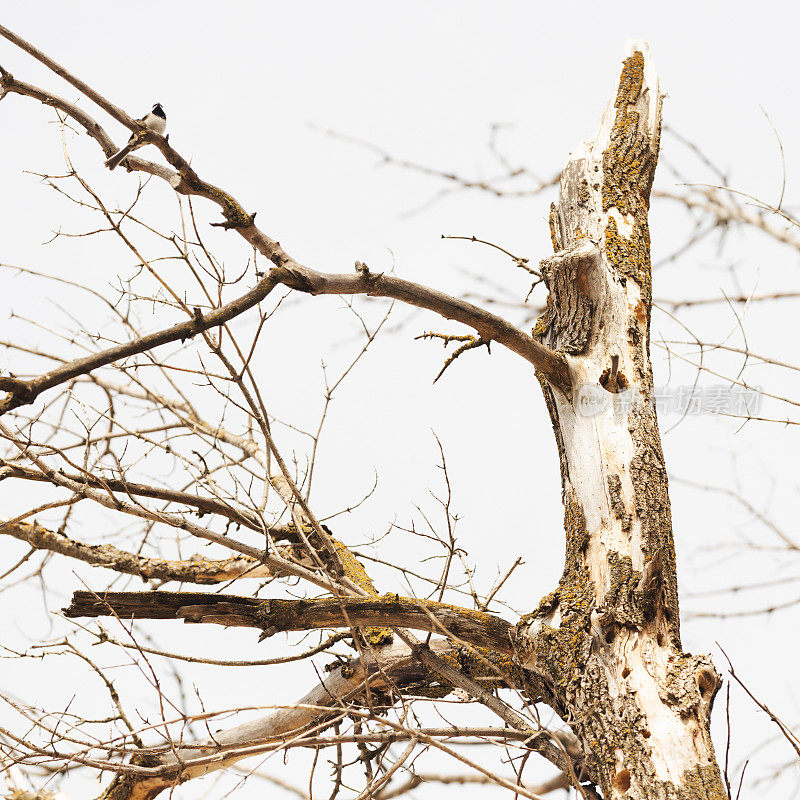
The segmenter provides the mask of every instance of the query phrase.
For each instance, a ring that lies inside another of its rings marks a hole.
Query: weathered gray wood
[[[76,591],[69,607],[63,610],[67,617],[93,617],[114,615],[122,619],[181,619],[187,622],[219,624],[227,626],[261,628],[264,637],[287,631],[376,626],[404,627],[436,633],[446,632],[460,640],[507,655],[513,654],[514,626],[496,615],[457,607],[448,604],[407,598],[392,594],[368,598],[350,597],[291,600],[280,599],[266,600],[232,595],[190,592],[104,592]]]
[[[666,473],[655,413],[649,343],[651,288],[648,217],[650,191],[658,156],[662,97],[646,43],[631,42],[625,60],[615,101],[609,106],[594,137],[585,141],[571,156],[562,176],[559,204],[551,209],[551,232],[556,255],[541,263],[550,293],[547,309],[533,333],[544,345],[564,355],[570,368],[571,397],[542,382],[559,449],[565,507],[566,561],[560,584],[519,627],[523,661],[552,687],[552,702],[584,744],[587,770],[607,798],[723,798],[725,794],[709,732],[709,715],[720,680],[707,656],[690,656],[681,652],[675,559]]]
[[[386,675],[401,683],[425,679],[426,669],[404,644],[393,644],[381,651],[379,657],[368,653],[352,664],[338,666],[314,688],[297,702],[278,707],[271,713],[223,731],[217,731],[210,737],[197,742],[176,744],[143,752],[135,758],[130,772],[121,771],[103,793],[103,800],[150,800],[177,784],[226,768],[242,760],[280,747],[285,741],[297,737],[328,720],[342,715],[342,709],[358,693],[363,691],[365,680],[371,679],[372,692],[387,688]],[[434,652],[443,655],[452,655],[454,646],[445,640],[437,639],[430,642]]]

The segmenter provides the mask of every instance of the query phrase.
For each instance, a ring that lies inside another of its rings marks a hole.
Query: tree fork
[[[652,293],[648,221],[649,197],[659,149],[662,98],[647,44],[633,41],[628,46],[616,98],[606,111],[595,136],[579,145],[562,174],[559,204],[551,207],[550,225],[555,255],[541,263],[549,294],[547,308],[533,332],[536,339],[567,359],[572,390],[565,396],[541,380],[559,451],[565,509],[566,559],[560,584],[518,625],[524,664],[551,684],[555,706],[583,743],[587,767],[606,798],[720,799],[726,796],[709,731],[711,706],[721,681],[708,656],[691,656],[681,651],[675,556],[666,473],[654,407],[649,332]]]

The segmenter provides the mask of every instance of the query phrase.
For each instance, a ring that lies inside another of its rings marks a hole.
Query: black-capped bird
[[[142,118],[135,121],[143,124],[148,129],[163,135],[166,127],[166,115],[163,108],[160,103],[156,103],[153,107],[151,111]],[[132,151],[142,146],[147,142],[141,141],[141,132],[135,132],[131,136],[127,144],[115,154],[106,160],[105,164],[111,171],[123,161]]]

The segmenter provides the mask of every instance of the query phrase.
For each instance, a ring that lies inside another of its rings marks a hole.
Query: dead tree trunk
[[[308,294],[365,294],[393,298],[474,327],[481,342],[498,341],[537,367],[559,448],[565,506],[566,567],[556,590],[515,626],[493,615],[379,592],[345,545],[332,537],[306,506],[269,433],[267,415],[213,337],[205,341],[229,369],[268,448],[204,421],[185,405],[152,396],[191,432],[207,434],[253,459],[290,512],[294,527],[282,530],[295,550],[268,552],[188,520],[186,514],[145,508],[143,496],[164,499],[267,532],[252,506],[127,482],[118,475],[72,476],[29,445],[35,440],[0,423],[3,435],[30,465],[5,467],[5,477],[31,474],[104,507],[225,545],[235,554],[236,565],[217,561],[201,577],[193,563],[148,559],[112,548],[81,545],[65,535],[9,522],[5,527],[34,546],[111,567],[122,573],[207,581],[209,575],[242,563],[243,556],[272,575],[297,575],[334,597],[311,601],[263,600],[202,594],[77,594],[70,615],[118,614],[260,627],[266,633],[320,627],[349,627],[360,658],[339,665],[298,705],[200,740],[136,750],[103,794],[106,800],[149,800],[178,784],[258,753],[281,748],[288,738],[317,733],[366,697],[365,682],[391,702],[409,686],[461,687],[524,736],[527,744],[572,778],[574,759],[607,799],[722,800],[726,796],[708,730],[712,701],[721,681],[709,658],[681,652],[677,580],[667,481],[654,406],[649,334],[652,289],[647,216],[653,176],[658,158],[662,98],[646,44],[634,42],[625,61],[616,97],[594,137],[578,148],[563,172],[559,205],[551,207],[551,231],[556,254],[541,265],[549,290],[547,309],[533,333],[537,341],[496,315],[455,297],[383,273],[373,273],[359,261],[354,276],[316,272],[290,257],[231,196],[201,178],[164,136],[151,132],[152,141],[173,169],[130,157],[129,168],[164,178],[179,194],[200,196],[218,204],[226,222],[274,266],[253,290],[203,316],[197,307],[191,320],[58,366],[30,381],[1,375],[0,415],[34,402],[41,394],[120,360],[196,336],[253,308],[281,284]],[[512,685],[552,706],[574,730],[580,746],[570,740],[562,751],[486,688]],[[93,135],[110,156],[115,145],[98,124],[73,104],[16,79],[0,67],[0,93],[20,93],[54,106]],[[1,26],[0,34],[38,59],[136,134],[138,123],[32,46]],[[441,634],[426,648],[401,627],[410,626]],[[520,786],[497,777],[500,786],[525,794]],[[97,759],[82,759],[87,766],[109,768]],[[50,752],[30,744],[31,758]],[[271,475],[272,456],[281,470]]]
[[[616,98],[607,110],[594,137],[581,144],[562,173],[559,205],[551,208],[550,224],[555,255],[541,263],[550,293],[547,307],[534,332],[541,342],[566,356],[573,386],[569,397],[542,380],[560,456],[565,512],[566,562],[559,586],[519,626],[525,666],[541,675],[553,691],[552,703],[583,742],[588,773],[608,798],[721,798],[726,797],[709,732],[710,710],[720,680],[708,656],[690,656],[681,651],[675,558],[666,473],[653,401],[653,381],[649,350],[651,283],[648,219],[649,197],[659,150],[662,96],[646,43],[630,43]]]

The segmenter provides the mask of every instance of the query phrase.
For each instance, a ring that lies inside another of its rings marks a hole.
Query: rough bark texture
[[[102,592],[76,591],[69,607],[63,610],[67,617],[92,617],[114,615],[124,619],[182,619],[187,622],[261,628],[263,639],[278,632],[373,625],[377,622],[396,627],[404,627],[438,633],[446,632],[468,643],[507,655],[513,652],[514,626],[495,615],[432,601],[424,601],[392,594],[368,598],[343,597],[302,600],[271,599],[267,600],[223,594],[176,592]]]
[[[690,656],[681,651],[675,558],[666,472],[652,397],[653,383],[649,349],[651,278],[648,220],[649,197],[659,149],[662,98],[646,44],[631,43],[623,67],[616,99],[605,113],[596,136],[580,145],[563,171],[559,204],[551,209],[551,233],[556,254],[541,264],[550,292],[547,309],[534,330],[535,338],[565,356],[570,368],[572,390],[567,396],[541,381],[560,455],[565,513],[566,547],[565,570],[558,586],[519,626],[525,666],[541,675],[552,689],[551,702],[583,742],[588,773],[607,797],[682,800],[726,797],[709,733],[709,714],[720,680],[707,656]]]
[[[243,577],[263,579],[280,575],[279,571],[272,570],[252,559],[244,557],[233,557],[221,560],[209,559],[199,555],[181,561],[148,557],[125,551],[108,544],[88,544],[71,539],[62,533],[50,530],[37,523],[4,520],[0,518],[0,533],[11,536],[27,543],[33,548],[63,555],[100,567],[104,567],[119,573],[135,575],[145,580],[186,582],[212,585]]]

